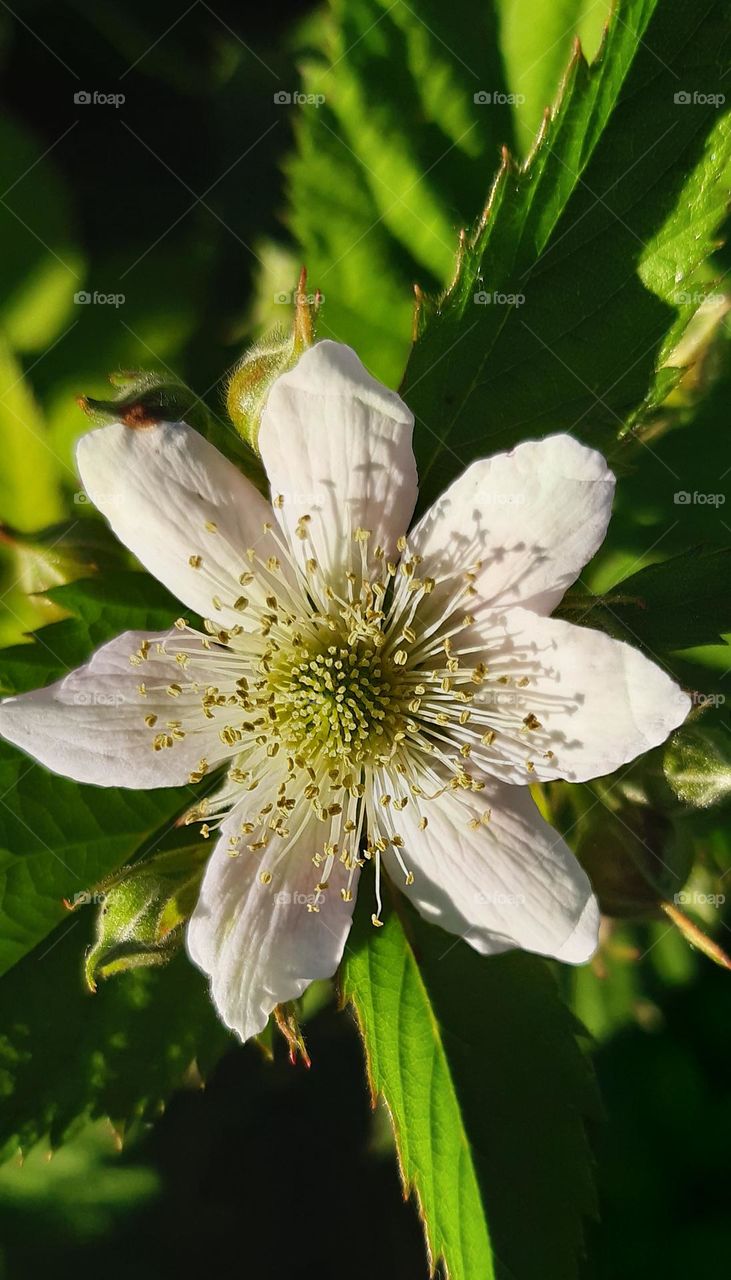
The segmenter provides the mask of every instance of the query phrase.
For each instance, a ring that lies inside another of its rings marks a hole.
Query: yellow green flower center
[[[337,764],[352,767],[390,755],[401,726],[399,690],[390,664],[371,643],[360,641],[354,645],[332,644],[320,649],[299,651],[291,664],[271,673],[270,684],[274,695],[273,704],[283,745],[304,758],[325,757]]]

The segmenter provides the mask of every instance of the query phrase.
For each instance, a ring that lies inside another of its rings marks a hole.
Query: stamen
[[[535,771],[534,760],[524,760],[528,734],[535,759],[552,759],[544,726],[547,703],[535,690],[521,698],[514,691],[529,686],[530,656],[504,653],[499,626],[485,644],[464,607],[475,591],[475,564],[437,576],[421,576],[421,562],[404,537],[396,545],[401,559],[392,559],[367,528],[343,529],[339,577],[332,582],[317,559],[311,514],[296,514],[297,555],[276,523],[265,525],[266,551],[235,549],[211,521],[205,527],[240,564],[239,595],[194,552],[188,564],[209,574],[212,611],[234,611],[206,624],[203,635],[178,618],[174,652],[159,644],[156,652],[176,663],[176,681],[139,686],[140,696],[174,697],[179,718],[160,730],[154,712],[144,717],[153,750],[177,750],[180,740],[199,734],[201,760],[188,779],[197,784],[209,773],[208,758],[229,760],[226,779],[211,805],[201,800],[185,821],[204,821],[207,835],[233,810],[241,813],[240,829],[227,843],[229,855],[263,858],[256,871],[262,886],[272,885],[283,858],[311,856],[318,880],[306,909],[319,912],[333,868],[344,867],[348,881],[338,889],[343,902],[352,901],[354,876],[366,859],[374,862],[376,905],[372,923],[380,927],[382,857],[387,851],[409,886],[414,882],[409,849],[398,829],[399,815],[409,805],[410,828],[427,831],[429,803],[447,794],[465,808],[465,821],[481,827],[487,819],[476,811],[472,794],[485,788],[480,766],[498,748],[529,773]],[[315,850],[302,850],[304,833],[315,819],[319,835]],[[148,663],[148,644],[131,656],[133,663]],[[273,504],[280,511],[285,499],[279,494]]]

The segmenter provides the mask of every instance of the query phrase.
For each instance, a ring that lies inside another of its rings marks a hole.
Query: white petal
[[[394,824],[404,840],[403,861],[414,876],[414,884],[407,887],[391,848],[384,856],[389,873],[426,919],[459,936],[484,955],[516,947],[573,963],[584,963],[596,950],[599,915],[588,878],[564,841],[541,817],[527,788],[508,787],[490,778],[483,791],[462,799],[449,790],[437,799],[420,801],[418,811],[411,799]],[[418,829],[419,811],[429,820],[426,830]],[[489,810],[489,822],[481,821]],[[475,830],[470,821],[481,822]]]
[[[119,422],[83,435],[77,446],[77,465],[88,496],[108,520],[115,534],[178,599],[205,618],[212,618],[228,628],[246,621],[230,607],[242,594],[239,576],[252,568],[245,551],[252,546],[263,560],[276,553],[276,545],[263,526],[274,521],[271,506],[237,468],[200,434],[183,423],[160,423],[144,429],[131,429]],[[191,564],[200,555],[200,568]],[[222,608],[215,606],[214,596],[220,600]]]
[[[273,499],[281,494],[285,501],[278,515],[299,557],[314,556],[332,580],[356,553],[351,536],[359,528],[371,530],[370,548],[380,545],[393,554],[398,538],[406,532],[416,499],[417,483],[412,444],[413,416],[397,394],[373,380],[350,347],[324,340],[304,353],[295,367],[276,381],[269,395],[259,435],[259,445],[270,482]],[[310,515],[308,543],[303,543],[295,534],[301,516]]]
[[[243,847],[237,858],[228,853],[229,837],[239,829],[241,811],[234,811],[223,825],[221,838],[207,867],[198,903],[187,930],[187,946],[191,959],[210,977],[212,997],[223,1021],[245,1041],[263,1029],[275,1005],[298,997],[313,980],[332,976],[339,964],[351,925],[353,902],[344,902],[340,890],[347,885],[348,874],[338,860],[328,877],[329,887],[323,896],[314,892],[319,876],[311,857],[327,837],[327,828],[312,815],[287,851],[269,886],[259,880],[262,863],[259,856]],[[319,904],[319,911],[308,911],[308,904]]]
[[[171,648],[179,632],[152,633],[126,632],[99,649],[86,664],[49,687],[7,699],[0,704],[0,734],[55,772],[84,783],[144,789],[184,784],[202,756],[207,756],[211,765],[224,754],[216,729],[203,720],[199,695],[184,694],[174,699],[164,691],[182,676],[173,656],[158,656],[154,644],[171,639]],[[190,734],[169,748],[155,751],[152,741],[170,719],[185,721],[192,716],[203,723],[203,732]],[[148,659],[136,667],[129,662],[144,640],[152,645]],[[159,724],[151,728],[144,722],[147,715],[158,715]],[[201,666],[198,673],[203,684],[213,682]],[[146,697],[138,692],[141,682],[149,689]]]
[[[611,512],[615,480],[601,455],[568,436],[558,435],[539,441],[527,441],[509,452],[472,464],[446,491],[416,526],[409,539],[410,550],[424,557],[420,572],[433,577],[481,561],[482,567],[476,584],[483,600],[500,605],[515,603],[548,615],[603,542]]]
[[[578,782],[605,775],[661,743],[687,717],[691,700],[660,667],[633,647],[610,636],[557,619],[541,617],[519,608],[499,612],[478,614],[471,637],[488,668],[488,676],[475,695],[473,713],[475,728],[481,711],[490,719],[497,708],[496,737],[488,749],[475,742],[472,757],[478,765],[504,780],[519,783],[560,778]],[[525,718],[533,715],[541,727],[526,727]]]

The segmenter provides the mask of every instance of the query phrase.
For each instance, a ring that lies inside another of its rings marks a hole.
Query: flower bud
[[[210,851],[203,843],[161,852],[102,881],[94,890],[77,895],[73,903],[67,902],[69,910],[92,902],[100,907],[96,939],[85,959],[85,977],[89,990],[96,991],[98,980],[138,967],[163,965],[169,961],[182,944],[184,925],[195,907],[205,863]]]
[[[303,267],[294,299],[295,311],[291,331],[276,330],[252,346],[243,356],[230,375],[226,396],[228,414],[238,433],[252,448],[256,450],[261,417],[271,386],[279,376],[293,367],[304,350],[314,343],[315,323],[321,300],[319,292],[311,296],[306,293],[306,271]]]
[[[113,421],[120,421],[131,428],[144,428],[160,421],[184,421],[196,426],[196,416],[200,417],[202,408],[199,399],[183,382],[151,372],[136,371],[109,375],[109,379],[118,391],[108,401],[84,396],[79,397],[78,403],[95,424],[103,425]]]
[[[663,764],[665,777],[675,795],[688,807],[705,809],[727,800],[731,791],[731,752],[728,733],[722,726],[705,725],[687,725],[674,735],[665,753]]]

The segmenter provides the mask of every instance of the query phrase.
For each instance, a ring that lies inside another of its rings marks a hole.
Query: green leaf
[[[110,1230],[110,1221],[118,1219],[131,1209],[141,1209],[160,1193],[160,1174],[145,1164],[114,1158],[115,1136],[107,1120],[100,1120],[85,1126],[49,1160],[49,1151],[39,1144],[20,1159],[9,1161],[0,1168],[0,1201],[3,1207],[3,1230],[6,1259],[12,1251],[14,1239],[24,1250],[30,1237],[47,1242],[54,1253],[56,1248],[49,1242],[58,1231],[63,1239],[75,1238],[87,1246]]]
[[[101,575],[90,578],[81,578],[52,589],[48,594],[51,599],[74,614],[90,628],[103,624],[106,634],[110,637],[119,633],[122,620],[132,615],[133,623],[127,622],[125,629],[140,626],[165,626],[180,613],[180,605],[167,589],[151,576],[143,572],[119,570],[113,574]],[[99,640],[92,635],[92,643],[99,644]]]
[[[64,510],[61,494],[61,481],[64,475],[63,465],[49,442],[45,423],[20,366],[0,333],[0,448],[2,452],[2,468],[0,472],[0,519],[25,532],[40,529],[61,517]]]
[[[619,0],[602,52],[591,66],[577,52],[566,75],[561,99],[524,167],[505,155],[483,217],[461,247],[455,280],[444,298],[424,308],[401,392],[417,416],[416,449],[423,505],[430,502],[471,459],[506,448],[527,437],[567,429],[609,453],[631,417],[656,403],[655,377],[709,287],[696,282],[698,269],[710,252],[725,214],[727,194],[721,179],[731,154],[729,119],[708,96],[722,91],[731,32],[722,0],[693,7],[682,0]],[[705,94],[705,101],[675,102],[676,93]]]
[[[499,145],[512,139],[512,115],[508,103],[475,103],[475,93],[505,91],[494,10],[479,0],[466,0],[450,10],[436,0],[394,4],[387,0],[331,0],[328,17],[319,27],[305,64],[303,90],[324,99],[319,106],[305,105],[298,116],[297,155],[288,163],[290,222],[312,281],[326,297],[319,332],[352,344],[375,374],[393,385],[403,371],[411,328],[413,282],[431,287],[447,284],[452,269],[454,230],[479,209]],[[279,286],[284,291],[292,286],[284,279]]]
[[[668,783],[678,797],[688,806],[704,809],[726,800],[731,792],[731,736],[726,728],[701,725],[687,725],[675,735],[666,749],[663,762],[664,773]]]
[[[578,1043],[580,1028],[562,1003],[547,965],[534,957],[516,953],[487,959],[408,912],[405,928],[394,911],[388,915],[383,928],[374,934],[360,912],[342,970],[343,995],[353,1006],[363,1036],[372,1095],[383,1095],[392,1119],[405,1187],[416,1195],[424,1222],[432,1265],[442,1257],[450,1280],[511,1276],[518,1279],[571,1280],[577,1275],[583,1216],[596,1210],[584,1122],[599,1111],[591,1069]]]
[[[602,26],[612,6],[609,0],[532,0],[495,0],[500,17],[501,39],[509,90],[517,99],[515,106],[517,133],[524,151],[528,149],[539,127],[546,107],[552,104],[558,93],[560,82],[568,62],[573,41],[578,36],[588,57],[592,56],[600,42]]]
[[[180,614],[181,606],[170,593],[148,574],[124,569],[61,585],[43,593],[55,604],[75,615],[42,628],[33,634],[33,644],[23,644],[0,650],[0,689],[4,694],[24,692],[58,679],[84,662],[97,647],[127,630],[159,631],[169,628]]]
[[[364,177],[355,159],[343,148],[334,131],[335,122],[323,107],[316,134],[309,118],[299,131],[298,155],[288,163],[291,208],[289,223],[308,267],[311,282],[321,288],[325,299],[318,327],[322,337],[345,341],[355,348],[369,369],[390,386],[395,386],[401,377],[409,345],[413,307],[411,272],[384,227],[380,224]],[[275,292],[287,289],[288,271],[275,281]],[[368,283],[377,280],[377,290]]]
[[[646,649],[650,654],[680,650],[700,645],[721,643],[723,634],[731,632],[731,600],[727,587],[731,565],[731,549],[708,550],[700,547],[645,568],[619,582],[611,592],[597,598],[572,588],[556,610],[557,615],[575,623],[599,629]]]
[[[445,1046],[443,1030],[437,1021],[417,961],[396,914],[392,912],[374,941],[355,937],[356,953],[347,955],[342,976],[344,997],[353,1004],[364,1041],[372,1099],[383,1096],[391,1115],[405,1188],[415,1193],[424,1222],[431,1266],[443,1258],[450,1280],[479,1275],[487,1280],[495,1275],[494,1259],[473,1156]]]
[[[146,843],[157,844],[157,837],[175,824],[176,817],[196,795],[190,787],[137,792],[81,785],[50,773],[0,740],[0,973],[4,973],[65,917],[64,899],[72,902],[78,893],[91,892],[98,882],[142,851]]]
[[[92,573],[102,568],[111,569],[120,565],[124,554],[106,526],[92,517],[79,521],[78,517],[42,530],[36,534],[24,535],[16,529],[0,529],[0,594],[4,606],[0,614],[0,643],[4,646],[20,643],[31,631],[63,617],[63,610],[49,599],[45,592],[74,578]]]
[[[44,1138],[56,1148],[89,1119],[108,1115],[120,1131],[136,1119],[153,1120],[174,1089],[185,1082],[195,1061],[198,1070],[193,1079],[204,1076],[232,1039],[216,1018],[203,977],[181,954],[165,970],[138,970],[102,987],[94,997],[83,987],[82,956],[91,923],[91,912],[75,916],[46,943],[26,957],[0,984],[0,1091],[4,1100],[0,1125],[0,1157],[8,1158]]]
[[[100,903],[96,939],[86,958],[85,975],[89,988],[95,991],[99,979],[140,967],[162,965],[169,961],[182,944],[182,928],[194,909],[205,864],[212,850],[204,841],[158,852],[98,886],[93,894],[82,895],[81,905],[92,898]]]

